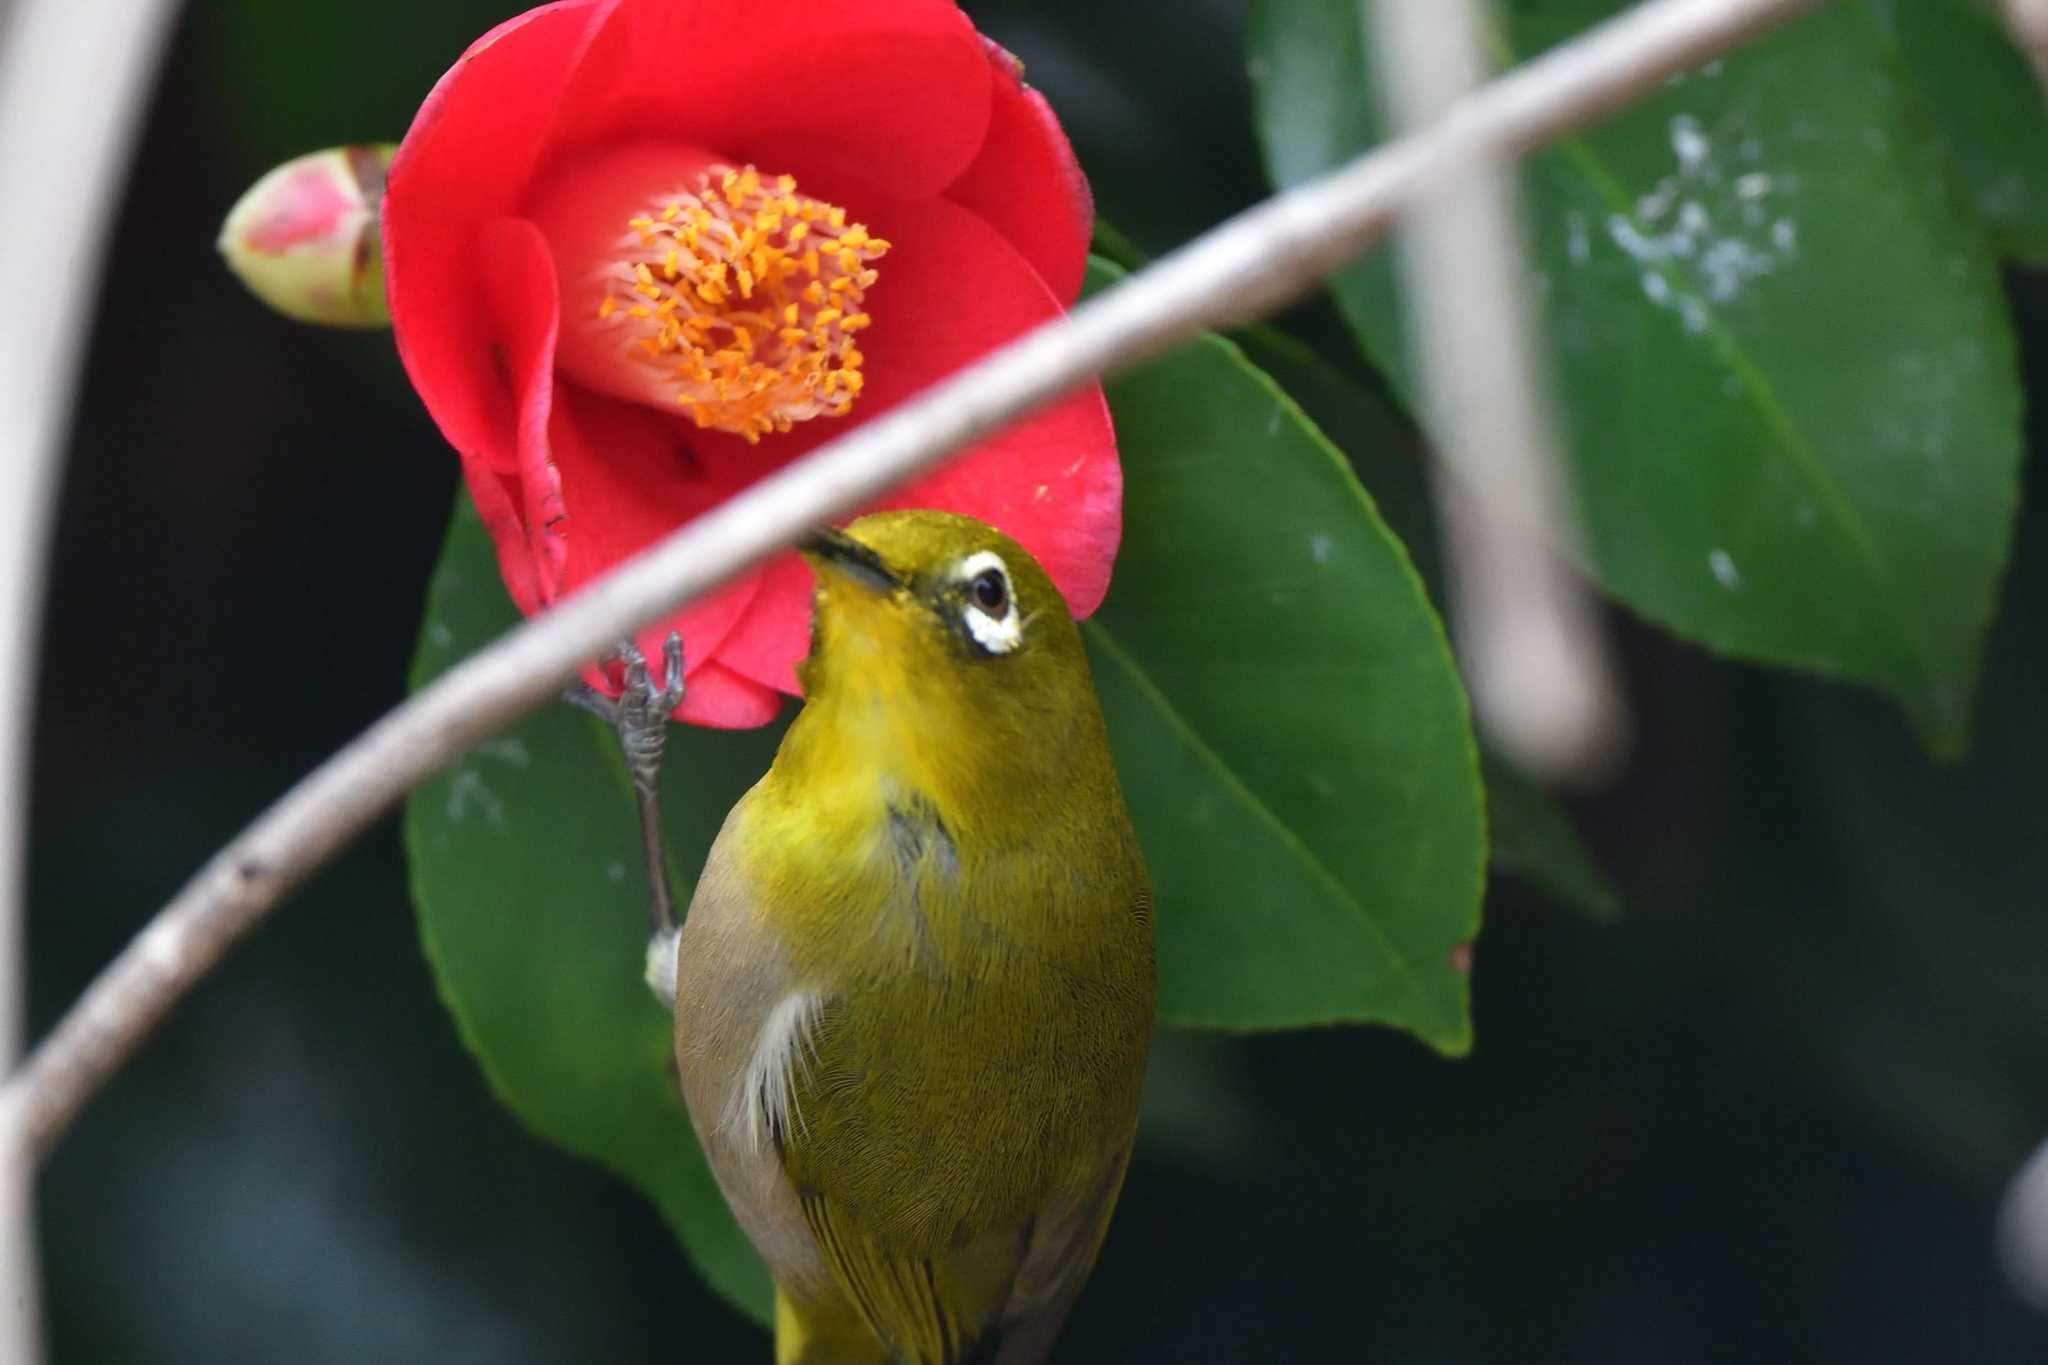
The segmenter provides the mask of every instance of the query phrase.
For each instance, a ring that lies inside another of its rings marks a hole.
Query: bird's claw
[[[660,691],[653,690],[646,661],[630,640],[622,644],[618,656],[625,666],[627,695],[642,697],[651,710],[665,719],[681,702],[685,693],[683,648],[679,633],[672,630],[665,638],[663,646],[664,677]]]
[[[668,719],[685,695],[683,646],[678,632],[670,631],[663,644],[664,677],[659,687],[654,684],[645,656],[630,639],[621,643],[611,657],[622,665],[623,685],[616,701],[580,680],[564,691],[566,703],[599,716],[615,730],[636,786],[651,791],[656,780],[666,739]]]

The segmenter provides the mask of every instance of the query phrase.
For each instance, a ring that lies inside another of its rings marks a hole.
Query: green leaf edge
[[[1462,942],[1475,941],[1481,929],[1490,847],[1483,781],[1470,707],[1445,628],[1404,542],[1386,526],[1372,497],[1335,444],[1271,375],[1248,359],[1235,341],[1205,332],[1193,344],[1213,346],[1248,375],[1309,438],[1359,504],[1369,524],[1393,547],[1400,571],[1430,623],[1439,658],[1451,680],[1465,724],[1464,761],[1469,773],[1479,851]],[[1308,1015],[1255,1025],[1161,1012],[1161,1021],[1173,1027],[1242,1034],[1350,1023],[1382,1023],[1410,1032],[1446,1056],[1467,1056],[1473,1043],[1469,977],[1460,976],[1451,1026],[1430,1004],[1416,965],[1387,942],[1387,950],[1411,996],[1423,1005],[1422,1016],[1437,1016],[1426,1023],[1377,1012],[1334,1015]],[[1385,934],[1346,887],[1255,794],[1227,763],[1193,732],[1152,679],[1121,646],[1107,627],[1092,619],[1084,623],[1084,630],[1103,644],[1206,764],[1247,800],[1253,813],[1282,835],[1284,844],[1301,853],[1310,872],[1371,924],[1375,936],[1385,942]],[[1089,262],[1114,282],[1127,272],[1098,253]]]
[[[2048,233],[2031,237],[1990,217],[1980,208],[1974,191],[1957,163],[1949,157],[1938,157],[1944,167],[1944,176],[1952,185],[1967,216],[1978,223],[1997,260],[2036,270],[2048,269]],[[1925,127],[1922,132],[1933,139],[1935,147],[1951,141],[1941,129],[1934,108],[1937,97],[1929,88],[1929,84],[1905,58],[1903,42],[1887,23],[1859,2],[1853,9],[1877,34],[1903,87],[1910,92],[1910,102]],[[2030,82],[2036,78],[2001,17],[1984,4],[1955,10],[1956,22],[1979,22],[2013,48],[2015,58],[2021,63]]]
[[[1931,756],[1942,763],[1960,763],[1972,747],[1983,663],[2012,564],[2024,490],[2024,472],[2031,452],[2027,429],[2028,396],[2011,293],[2002,282],[2001,262],[2010,261],[2032,268],[2048,261],[2048,249],[2036,256],[2006,249],[2004,234],[1981,213],[1959,163],[1941,151],[1945,140],[1932,106],[1933,97],[1907,60],[1899,39],[1864,4],[1849,6],[1857,22],[1866,30],[1897,91],[1901,119],[1913,136],[1917,156],[1936,171],[1958,219],[1975,227],[1970,243],[1974,265],[1989,279],[1994,308],[1987,314],[1987,327],[1996,334],[1987,360],[2012,379],[2011,432],[2016,454],[2004,489],[2008,511],[1999,536],[1998,557],[1989,589],[1975,606],[1970,625],[1977,638],[1976,655],[1970,666],[1969,693],[1958,725],[1942,744],[1915,721],[1916,734]]]

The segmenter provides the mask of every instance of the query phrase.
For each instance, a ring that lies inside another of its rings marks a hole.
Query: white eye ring
[[[974,641],[987,653],[999,655],[1014,651],[1023,642],[1023,628],[1009,573],[1001,557],[992,551],[980,551],[964,559],[956,570],[955,581],[966,585],[992,569],[1001,576],[1005,589],[1004,611],[1000,617],[993,616],[970,599],[963,607],[963,620]]]

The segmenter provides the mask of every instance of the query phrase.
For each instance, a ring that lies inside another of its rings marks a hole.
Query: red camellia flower
[[[1061,311],[1078,292],[1092,218],[1088,191],[1056,120],[1007,55],[981,38],[951,0],[716,0],[567,0],[522,14],[479,40],[429,95],[392,165],[383,218],[390,310],[405,367],[461,461],[513,598],[528,613],[559,599],[745,485]],[[1103,396],[1095,387],[995,437],[879,504],[959,510],[1000,526],[1038,557],[1080,616],[1100,603],[1120,531],[1121,478]],[[690,669],[680,719],[718,726],[760,725],[776,713],[807,645],[811,574],[788,554],[643,634],[650,657],[670,628],[682,631]]]

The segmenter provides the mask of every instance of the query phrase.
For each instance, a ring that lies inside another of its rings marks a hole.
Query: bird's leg
[[[659,775],[670,715],[684,696],[683,651],[679,635],[671,631],[663,645],[664,677],[657,688],[645,658],[630,640],[620,645],[615,655],[625,671],[621,696],[615,701],[579,681],[564,692],[564,700],[605,720],[617,735],[633,785],[639,816],[650,907],[648,965],[649,985],[665,1004],[673,1004],[673,950],[678,928],[659,807]]]

